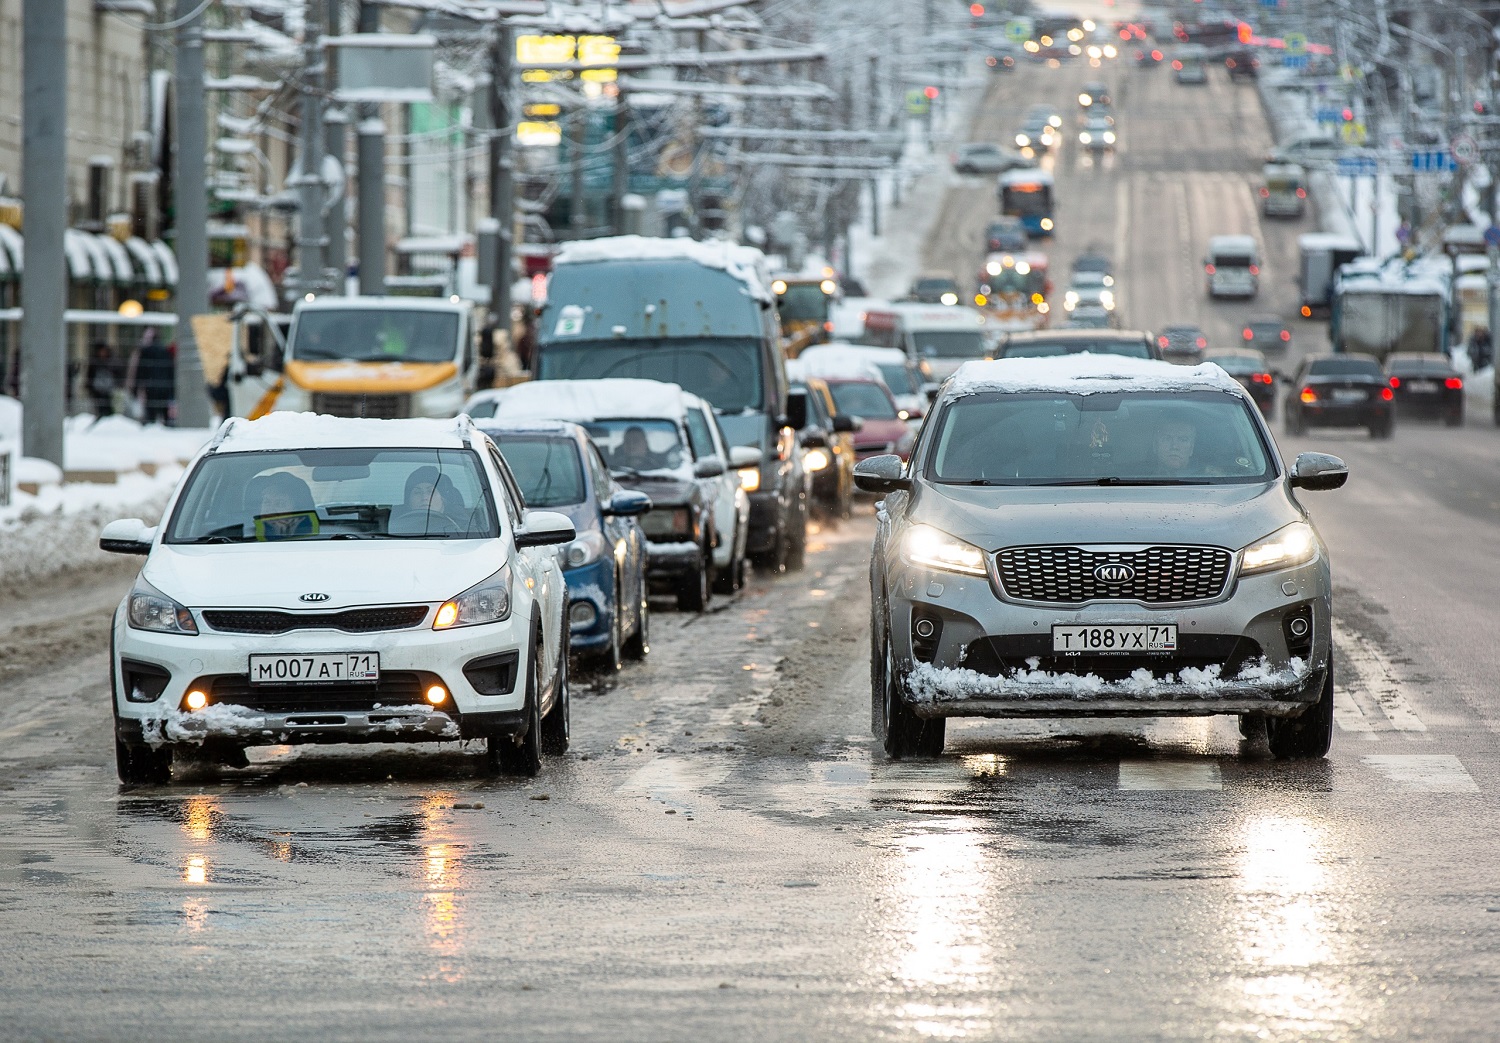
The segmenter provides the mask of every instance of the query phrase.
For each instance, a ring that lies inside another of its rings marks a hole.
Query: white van
[[[966,361],[990,357],[994,331],[982,313],[966,306],[950,306],[913,303],[897,303],[884,308],[868,310],[865,318],[864,343],[901,349],[916,363],[925,381],[940,383]]]
[[[1250,235],[1221,235],[1210,238],[1207,256],[1204,262],[1209,297],[1235,297],[1252,298],[1256,296],[1261,263],[1256,240]]]

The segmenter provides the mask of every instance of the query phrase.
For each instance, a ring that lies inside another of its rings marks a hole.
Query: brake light
[[[1389,387],[1381,388],[1381,398],[1385,401],[1389,401],[1393,400],[1394,396],[1392,389]]]
[[[1254,334],[1252,329],[1247,327],[1243,331],[1243,338],[1248,341],[1253,339]]]
[[[1295,190],[1296,197],[1300,199],[1305,199],[1307,194],[1305,188],[1300,187]]]
[[[1169,345],[1169,339],[1165,336],[1160,336],[1158,339],[1158,343],[1160,347],[1165,348]]]
[[[1305,304],[1301,307],[1300,312],[1304,318],[1310,318],[1312,314],[1312,310],[1310,306]]]
[[[1212,275],[1215,273],[1215,269],[1214,265],[1210,263],[1205,265],[1205,270],[1208,275]]]
[[[1253,276],[1258,276],[1259,272],[1259,267],[1253,264],[1249,266],[1249,273]]]
[[[1291,338],[1290,330],[1282,329],[1279,334],[1280,338],[1284,342],[1290,342]]]
[[[1457,377],[1450,377],[1445,380],[1445,386],[1447,389],[1458,390],[1463,388],[1463,382],[1461,378]]]
[[[1260,190],[1260,196],[1263,198],[1268,198],[1270,194],[1270,189],[1263,187]]]
[[[1202,349],[1206,348],[1206,338],[1200,337],[1196,339],[1196,344],[1198,348]]]
[[[1400,377],[1392,376],[1389,380],[1389,384],[1391,388],[1399,388],[1401,383]]]
[[[1299,397],[1302,402],[1307,403],[1311,403],[1317,401],[1317,394],[1311,387],[1304,387],[1301,391]]]
[[[1154,61],[1161,61],[1163,57],[1162,51],[1156,49],[1152,49],[1151,56]]]
[[[1252,382],[1260,384],[1269,384],[1273,383],[1273,376],[1269,373],[1256,373],[1252,375]]]
[[[823,328],[825,332],[833,333],[834,325],[831,321],[825,321],[823,324]]]

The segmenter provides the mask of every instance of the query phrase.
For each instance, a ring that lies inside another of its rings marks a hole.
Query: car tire
[[[1500,426],[1500,385],[1496,385],[1495,396],[1492,406],[1492,413],[1494,422],[1496,426]]]
[[[541,752],[558,757],[568,751],[570,740],[570,691],[568,633],[564,628],[562,646],[559,653],[558,676],[556,684],[557,692],[552,708],[540,721],[540,740]],[[618,624],[615,629],[618,636]]]
[[[787,541],[783,529],[778,528],[772,535],[772,543],[768,550],[755,554],[752,558],[754,566],[759,570],[775,575],[779,574],[785,570],[786,562]]]
[[[706,611],[711,597],[712,574],[712,559],[710,551],[704,550],[701,555],[699,567],[692,575],[683,577],[679,582],[677,594],[678,610],[699,613]]]
[[[1238,726],[1241,736],[1252,743],[1259,739],[1267,736],[1267,719],[1264,714],[1254,713],[1238,715]]]
[[[806,511],[802,511],[795,523],[789,538],[789,542],[786,558],[786,567],[788,571],[800,571],[805,567],[808,536],[808,517]]]
[[[539,711],[540,665],[542,642],[539,635],[531,652],[526,688],[524,711],[526,720],[524,734],[492,736],[488,739],[487,759],[491,770],[505,775],[519,777],[534,777],[540,771],[541,755],[541,719]]]
[[[631,637],[624,642],[622,653],[626,659],[638,662],[644,660],[649,652],[649,598],[644,594],[644,586],[639,608],[637,626]]]
[[[128,786],[166,784],[170,782],[173,757],[171,746],[164,744],[155,748],[143,743],[129,743],[117,738],[115,744],[117,775],[121,783]]]
[[[884,723],[883,748],[892,759],[929,758],[940,756],[944,745],[946,720],[942,718],[924,719],[917,716],[911,709],[905,695],[905,682],[895,664],[888,634],[885,639],[885,659],[883,669],[883,719]]]
[[[1267,718],[1268,743],[1272,754],[1279,759],[1313,759],[1325,757],[1330,747],[1334,722],[1333,709],[1334,699],[1333,658],[1330,652],[1319,699],[1300,716],[1293,718]]]

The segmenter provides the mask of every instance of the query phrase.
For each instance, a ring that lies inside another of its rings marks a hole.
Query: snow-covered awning
[[[122,242],[109,235],[100,235],[96,237],[102,245],[113,272],[113,280],[120,285],[128,285],[137,281],[136,271]]]
[[[179,280],[179,270],[176,258],[170,247],[160,240],[155,240],[150,244],[161,264],[163,277],[167,286],[175,287]]]
[[[143,238],[133,236],[125,241],[124,246],[142,275],[142,280],[148,287],[159,287],[165,284],[161,263],[154,250]]]
[[[24,245],[21,233],[8,225],[0,224],[0,251],[8,253],[11,269],[15,275],[19,275],[23,272]]]
[[[68,271],[72,279],[84,281],[91,280],[95,277],[90,239],[87,234],[75,229],[66,229],[64,235],[64,247]]]

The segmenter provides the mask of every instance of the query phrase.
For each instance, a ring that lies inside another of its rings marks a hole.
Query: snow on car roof
[[[908,358],[900,349],[846,344],[825,344],[805,349],[797,359],[800,372],[809,376],[845,378],[882,379],[877,365],[904,365]]]
[[[433,419],[421,418],[392,420],[337,417],[307,412],[284,412],[278,411],[256,420],[232,418],[223,423],[213,441],[214,451],[233,452],[356,446],[380,448],[465,448],[470,427],[467,418]]]
[[[566,420],[580,422],[606,418],[683,418],[686,409],[699,405],[697,397],[682,390],[679,385],[634,378],[605,378],[581,380],[532,381],[501,390],[495,397],[497,404],[495,420],[501,424],[517,420]]]
[[[950,398],[991,391],[1010,392],[1056,391],[1073,394],[1089,394],[1117,391],[1160,391],[1219,390],[1242,393],[1240,385],[1216,365],[1180,366],[1162,361],[1086,353],[1042,358],[1014,358],[965,362],[947,382],[943,396]]]
[[[771,300],[763,254],[754,248],[721,240],[697,241],[686,238],[661,238],[627,235],[575,241],[565,244],[554,258],[554,265],[617,261],[689,260],[707,267],[722,270],[739,280],[759,298]]]
[[[496,417],[492,418],[475,419],[474,424],[479,430],[490,436],[502,435],[539,434],[575,437],[584,430],[574,421],[543,419],[504,419]]]

